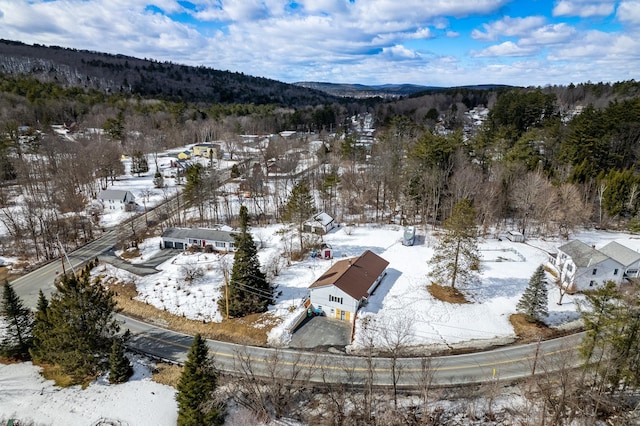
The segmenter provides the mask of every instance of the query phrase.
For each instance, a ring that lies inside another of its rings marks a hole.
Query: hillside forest
[[[268,141],[251,160],[260,165],[279,159],[283,168],[296,166],[296,153],[309,148],[312,140],[323,141],[313,154],[319,167],[304,176],[316,198],[317,207],[344,221],[388,222],[392,220],[437,226],[450,216],[453,206],[464,198],[472,201],[480,228],[484,232],[509,227],[530,235],[560,234],[567,237],[577,225],[639,230],[640,180],[638,173],[640,114],[639,84],[634,81],[534,88],[459,88],[432,90],[397,99],[339,100],[329,103],[299,107],[283,104],[226,103],[162,99],[45,81],[29,75],[0,75],[0,218],[9,232],[2,240],[3,250],[41,262],[58,256],[57,239],[71,249],[93,238],[100,230],[96,220],[100,212],[86,212],[90,201],[123,172],[121,156],[156,155],[164,150],[207,141],[218,141],[231,158],[246,158],[243,135],[265,135]],[[286,204],[289,194],[268,194],[270,174],[255,166],[235,169],[235,177],[244,178],[252,194],[274,198],[273,206]],[[217,203],[220,177],[205,169],[191,185],[192,203]],[[362,144],[361,117],[372,117],[376,143]],[[73,142],[55,135],[50,126],[63,124],[76,134]],[[276,209],[257,216],[256,221],[281,221],[281,211]],[[473,122],[469,113],[479,108],[489,109],[485,120]],[[237,218],[199,217],[202,226],[214,220],[231,222]],[[277,132],[295,129],[297,137],[284,139]]]

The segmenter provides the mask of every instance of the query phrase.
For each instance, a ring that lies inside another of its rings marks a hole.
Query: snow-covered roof
[[[321,223],[324,226],[331,224],[334,220],[335,219],[328,214],[324,212],[321,212],[314,216],[314,220]]]

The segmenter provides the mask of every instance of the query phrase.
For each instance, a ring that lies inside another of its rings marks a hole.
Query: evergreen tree
[[[46,362],[58,365],[66,373],[78,379],[98,373],[101,367],[100,363],[108,357],[113,339],[120,329],[114,318],[116,307],[112,292],[104,289],[99,281],[92,283],[89,269],[85,268],[79,276],[65,276],[55,285],[56,289],[47,307],[36,315],[34,350],[32,354],[35,362]],[[44,318],[45,324],[38,324]]]
[[[216,404],[213,400],[213,394],[217,385],[217,375],[211,358],[208,353],[208,348],[206,342],[200,334],[196,334],[190,350],[177,387],[178,418],[177,425],[183,426],[219,425],[224,422],[223,408]]]
[[[49,307],[49,303],[42,290],[40,290],[35,315],[35,320],[33,330],[33,337],[32,346],[30,352],[33,359],[36,360],[41,358],[39,349],[43,347],[42,341],[46,339],[51,327],[48,317]]]
[[[163,177],[161,172],[160,171],[156,171],[154,175],[153,182],[155,188],[163,188],[164,186],[164,177]]]
[[[0,306],[0,312],[5,318],[7,325],[5,332],[5,336],[0,343],[0,354],[13,358],[24,359],[29,359],[29,351],[32,341],[32,331],[34,322],[31,312],[23,303],[17,295],[11,284],[5,281],[3,289],[3,294],[2,303]]]
[[[544,266],[540,265],[533,274],[526,289],[516,307],[516,310],[526,316],[529,321],[540,321],[548,315],[548,295],[546,286]]]
[[[235,236],[235,248],[234,261],[230,281],[227,286],[228,312],[230,317],[239,317],[254,313],[265,312],[269,304],[273,304],[273,289],[266,279],[265,275],[260,269],[260,265],[257,255],[257,249],[251,235],[248,230],[248,214],[246,206],[242,206],[240,210],[240,233]],[[220,309],[225,313],[227,300],[223,298],[219,302]]]
[[[131,364],[125,354],[124,345],[124,341],[128,335],[127,333],[124,338],[114,338],[111,347],[111,353],[109,359],[109,381],[112,383],[121,383],[126,382],[133,373],[133,369]]]
[[[310,192],[307,180],[302,180],[293,187],[288,201],[281,216],[283,221],[295,223],[298,229],[300,240],[300,248],[301,252],[304,251],[303,236],[303,227],[305,222],[311,218],[316,212],[314,200]]]
[[[135,173],[139,176],[144,173],[146,173],[149,171],[149,167],[147,157],[142,152],[138,150],[133,153],[132,158],[131,169],[131,173]]]
[[[477,241],[475,210],[468,199],[463,199],[455,205],[451,216],[445,221],[444,226],[445,235],[435,249],[431,261],[433,269],[430,275],[436,282],[450,281],[450,287],[455,288],[456,284],[460,282],[464,284],[477,280],[479,271],[480,256]]]

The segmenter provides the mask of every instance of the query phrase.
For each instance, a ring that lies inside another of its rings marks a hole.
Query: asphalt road
[[[531,375],[535,367],[536,372],[549,371],[578,365],[577,347],[583,334],[578,334],[534,344],[509,346],[489,351],[460,355],[425,358],[398,358],[396,363],[397,383],[399,387],[416,387],[428,377],[432,385],[448,385],[485,382],[521,378]],[[236,373],[249,366],[255,376],[289,378],[295,373],[307,381],[319,383],[329,383],[364,384],[370,376],[375,385],[387,386],[393,383],[392,367],[394,362],[393,358],[377,357],[363,357],[246,346],[216,341],[207,341],[219,369],[229,373]],[[132,332],[131,347],[156,357],[177,362],[184,362],[193,337],[165,329],[157,325],[118,316],[124,327]],[[177,208],[178,199],[173,199],[169,203],[135,219],[107,232],[100,238],[69,254],[65,269],[72,265],[76,269],[80,268],[85,262],[106,253],[121,241],[126,241],[146,226],[146,220],[156,220]],[[35,308],[40,288],[48,298],[54,290],[54,280],[62,271],[62,262],[58,260],[45,265],[34,271],[13,281],[14,290],[27,306]],[[423,365],[426,359],[428,367],[426,375]]]

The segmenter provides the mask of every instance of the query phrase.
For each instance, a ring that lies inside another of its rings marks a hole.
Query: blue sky
[[[372,84],[401,83],[441,86],[496,83],[529,86],[638,79],[640,67],[640,0],[607,1],[577,0],[244,0],[0,0],[0,38],[121,54],[191,65],[201,65],[289,82],[306,81]]]

